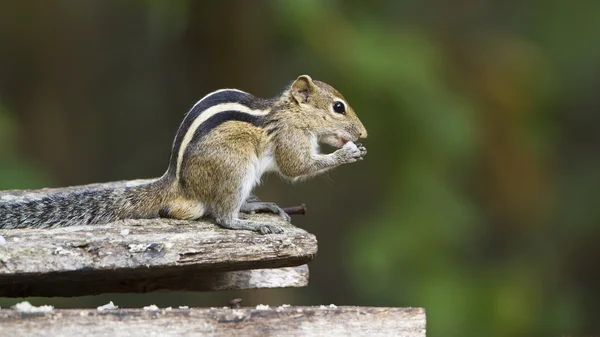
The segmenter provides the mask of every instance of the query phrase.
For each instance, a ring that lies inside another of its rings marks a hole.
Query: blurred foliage
[[[0,104],[0,190],[17,189],[29,189],[43,186],[49,182],[45,175],[31,165],[24,163],[22,159],[19,159],[15,153],[16,149],[14,138],[16,130],[14,122],[11,118],[9,112]]]
[[[311,267],[311,285],[308,289],[244,292],[246,304],[266,303],[422,306],[427,309],[429,336],[517,336],[582,334],[598,330],[595,299],[600,295],[600,272],[597,267],[600,211],[596,204],[600,198],[600,117],[596,95],[600,81],[600,48],[596,32],[600,31],[600,1],[530,1],[526,2],[410,0],[346,1],[147,1],[118,2],[50,2],[35,8],[27,1],[2,4],[0,38],[0,93],[5,107],[0,109],[0,188],[44,186],[51,182],[44,174],[54,175],[58,185],[159,175],[166,165],[172,136],[184,112],[202,95],[221,87],[237,87],[262,96],[271,95],[303,72],[333,85],[349,100],[369,131],[369,155],[363,163],[340,168],[315,182],[290,186],[271,180],[259,191],[265,198],[288,204],[306,201],[312,214],[295,222],[319,236],[320,254]],[[123,305],[205,305],[223,302],[227,295],[138,295],[56,300],[58,306],[99,305],[111,299]],[[24,160],[38,163],[39,170],[25,169]]]

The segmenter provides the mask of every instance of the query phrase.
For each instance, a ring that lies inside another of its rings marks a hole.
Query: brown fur
[[[360,160],[366,152],[362,146],[359,150],[356,146],[351,154],[348,149],[341,149],[332,154],[324,155],[317,152],[317,143],[322,142],[340,148],[347,142],[368,136],[366,130],[352,109],[340,93],[330,86],[322,82],[313,82],[311,78],[305,75],[299,77],[279,98],[271,100],[272,104],[271,112],[265,116],[264,127],[254,126],[246,122],[228,121],[211,130],[210,135],[186,149],[190,154],[184,159],[180,179],[177,183],[186,197],[185,206],[178,207],[178,217],[190,215],[181,210],[188,209],[187,200],[197,200],[204,205],[206,213],[212,215],[218,223],[230,228],[240,226],[231,224],[239,223],[238,212],[243,208],[254,184],[248,182],[260,179],[254,176],[257,165],[263,158],[271,156],[277,171],[284,176],[294,179],[319,173],[344,163]],[[342,101],[346,107],[345,115],[332,112],[332,105],[337,101]]]
[[[277,98],[264,100],[236,90],[225,90],[208,95],[203,108],[186,117],[177,135],[181,141],[184,134],[190,143],[174,143],[171,163],[166,173],[160,178],[144,184],[116,189],[96,189],[86,186],[70,194],[48,196],[41,200],[29,200],[10,203],[0,203],[0,210],[5,219],[0,228],[69,226],[80,222],[88,224],[110,222],[118,219],[166,217],[191,220],[210,215],[219,225],[227,228],[252,230],[262,233],[279,233],[284,231],[277,225],[240,219],[238,212],[268,211],[276,213],[289,221],[289,216],[276,204],[263,202],[251,196],[252,189],[259,181],[262,173],[269,170],[275,171],[288,178],[295,179],[315,175],[340,165],[361,160],[366,153],[364,146],[352,143],[367,136],[367,131],[341,94],[325,83],[314,80],[303,74]],[[330,154],[319,154],[318,143],[328,144],[339,149]],[[335,113],[332,107],[337,100],[345,105],[345,113]],[[216,102],[227,102],[227,109],[233,106],[239,109],[225,113],[222,103],[209,103],[211,98]],[[194,122],[204,130],[195,137],[197,129],[189,125]],[[202,112],[210,109],[212,112],[203,116]]]

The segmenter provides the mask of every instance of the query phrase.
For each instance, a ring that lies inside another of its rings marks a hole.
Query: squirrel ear
[[[293,98],[299,103],[307,103],[308,99],[317,89],[316,85],[313,82],[310,76],[306,75],[300,75],[294,82],[291,87],[291,93]]]

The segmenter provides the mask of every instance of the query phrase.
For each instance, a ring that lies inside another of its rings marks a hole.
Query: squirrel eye
[[[345,105],[341,102],[338,101],[333,104],[333,108],[334,112],[342,114],[345,114],[346,110],[345,109]]]

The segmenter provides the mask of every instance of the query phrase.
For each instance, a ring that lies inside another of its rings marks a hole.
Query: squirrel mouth
[[[346,144],[352,141],[350,136],[346,135],[333,134],[326,138],[330,139],[329,140],[329,144],[335,147],[339,147],[340,148]]]
[[[341,134],[337,134],[336,136],[342,145],[344,145],[349,142],[352,141],[352,137],[351,135]]]

